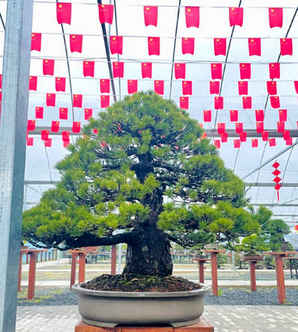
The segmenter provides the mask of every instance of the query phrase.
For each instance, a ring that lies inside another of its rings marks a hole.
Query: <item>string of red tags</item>
[[[187,28],[200,28],[200,23],[201,9],[197,6],[185,6],[184,8],[185,24]],[[72,16],[72,3],[68,2],[57,2],[56,7],[57,22],[60,24],[64,23],[67,24],[71,24]],[[114,6],[111,4],[99,4],[98,6],[99,22],[102,24],[106,23],[111,24],[113,23],[114,15]],[[282,28],[283,24],[283,8],[268,8],[268,23],[270,28],[276,28],[274,27]],[[229,24],[231,26],[243,26],[244,8],[242,7],[228,7]],[[145,26],[150,26],[148,25],[157,26],[158,24],[158,6],[144,6],[143,9]]]
[[[281,173],[279,169],[278,171],[278,169],[280,165],[278,162],[276,162],[272,165],[275,170],[271,173],[275,176],[273,180],[275,182],[275,186],[274,187],[276,191],[277,195],[277,199],[279,202],[279,191],[281,187],[281,178],[279,176]]]

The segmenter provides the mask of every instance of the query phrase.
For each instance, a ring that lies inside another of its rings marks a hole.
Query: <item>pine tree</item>
[[[244,193],[244,183],[229,170],[225,168],[214,147],[208,139],[202,138],[203,131],[199,124],[171,102],[151,93],[138,93],[116,103],[106,111],[99,113],[98,119],[92,119],[84,129],[84,135],[69,147],[69,154],[56,166],[61,174],[61,180],[55,188],[44,193],[39,205],[24,213],[23,232],[25,239],[38,246],[64,249],[91,246],[111,245],[119,243],[127,243],[127,256],[124,274],[168,276],[172,273],[172,262],[170,254],[170,240],[186,247],[202,248],[205,244],[213,242],[224,242],[231,245],[236,242],[239,236],[246,236],[259,230],[259,224],[241,207],[245,204]]]

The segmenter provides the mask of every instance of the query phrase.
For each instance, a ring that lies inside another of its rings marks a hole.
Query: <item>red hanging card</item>
[[[27,131],[34,131],[36,127],[36,121],[34,120],[28,120],[27,123]]]
[[[0,74],[0,89],[2,89],[2,74]]]
[[[186,6],[185,9],[185,18],[186,26],[187,28],[192,27],[197,27],[198,29],[200,22],[200,11],[199,7],[190,6]]]
[[[83,61],[83,73],[84,77],[94,77],[94,72],[95,62],[93,61]]]
[[[221,134],[221,142],[224,143],[228,141],[228,134],[225,132]]]
[[[263,122],[264,120],[264,110],[255,110],[255,117],[257,122]]]
[[[35,115],[36,119],[43,119],[44,108],[40,106],[36,106],[35,109]]]
[[[282,122],[286,122],[287,120],[287,110],[285,109],[280,109],[279,112],[279,121]]]
[[[246,142],[247,138],[247,132],[243,132],[241,133],[240,133],[239,137],[241,142]]]
[[[84,111],[84,118],[85,120],[89,120],[92,116],[93,111],[92,108],[85,108]]]
[[[203,118],[204,122],[211,122],[212,115],[211,110],[204,110],[203,113]]]
[[[219,94],[220,90],[220,81],[210,81],[209,84],[209,90],[210,94]]]
[[[241,143],[240,139],[234,139],[233,144],[234,144],[234,148],[240,148]]]
[[[58,121],[52,121],[51,126],[51,131],[53,132],[57,132],[55,133],[59,132],[60,124],[60,122]]]
[[[123,37],[121,36],[110,36],[110,48],[111,54],[122,54],[123,48]]]
[[[192,81],[182,81],[182,94],[185,95],[192,95]]]
[[[293,51],[292,38],[281,38],[280,41],[280,54],[284,56],[285,55],[293,55]]]
[[[71,3],[59,2],[56,5],[56,10],[57,20],[58,24],[64,24],[62,23],[71,24],[71,17],[72,5]]]
[[[229,8],[229,18],[230,26],[236,26],[234,25],[242,26],[243,24],[243,8],[241,7],[231,7],[233,8]]]
[[[222,55],[226,56],[226,38],[214,38],[214,52],[215,56]]]
[[[240,72],[240,79],[242,80],[246,79],[250,79],[251,77],[251,64],[249,63],[241,63],[239,64]]]
[[[218,110],[219,109],[223,109],[224,104],[224,100],[222,96],[215,96],[214,99],[214,108]]]
[[[65,148],[69,146],[70,144],[70,140],[64,140],[63,143],[63,145]]]
[[[29,146],[33,146],[34,142],[34,138],[32,137],[27,137],[26,141],[26,145]]]
[[[160,95],[163,95],[164,93],[164,81],[162,80],[154,80],[154,92]]]
[[[294,81],[294,85],[295,91],[298,95],[298,81]]]
[[[49,130],[41,130],[41,139],[44,140],[48,140],[49,138]]]
[[[98,5],[99,11],[99,20],[101,24],[106,23],[112,24],[113,21],[114,7],[112,4],[100,4]]]
[[[248,38],[249,56],[261,56],[261,39],[259,38]]]
[[[45,148],[46,147],[51,147],[52,145],[52,139],[50,138],[44,141]]]
[[[56,91],[62,91],[64,92],[66,88],[66,78],[64,77],[56,77],[55,80],[55,85]]]
[[[248,93],[248,82],[246,81],[238,81],[238,89],[239,95],[247,95]]]
[[[83,35],[77,34],[71,34],[69,35],[70,47],[70,51],[72,52],[76,52],[81,53],[82,51]]]
[[[242,104],[244,105],[242,105],[244,109],[251,109],[252,107],[252,97],[250,96],[243,96],[242,99]]]
[[[256,122],[256,129],[257,133],[262,133],[264,130],[264,123],[262,122]]]
[[[243,123],[241,122],[237,122],[235,125],[235,131],[237,134],[241,134],[243,131]]]
[[[280,108],[280,101],[279,96],[270,96],[270,103],[272,108],[277,109],[275,108]]]
[[[158,16],[158,7],[156,6],[144,6],[144,18],[145,26],[154,25],[152,26],[157,26]]]
[[[100,79],[100,93],[110,93],[110,79]]]
[[[142,63],[141,66],[142,78],[152,78],[152,63],[148,63],[148,62],[146,63]]]
[[[274,138],[270,138],[269,141],[269,146],[271,147],[276,146],[276,139]]]
[[[194,52],[195,40],[196,39],[187,37],[182,37],[182,54],[192,54],[193,56]]]
[[[230,121],[233,122],[237,122],[238,120],[238,110],[230,110]]]
[[[189,108],[189,97],[180,97],[179,100],[180,104],[180,108],[186,110],[190,109]]]
[[[68,118],[68,108],[59,108],[59,119],[63,120],[67,120]]]
[[[73,94],[73,107],[76,107],[81,108],[82,106],[83,97],[82,94]]]
[[[277,132],[282,133],[285,131],[285,123],[282,121],[278,121],[277,124]]]
[[[283,8],[268,8],[269,12],[269,24],[270,28],[276,27],[280,27],[281,28],[283,24]]]
[[[279,79],[280,77],[280,63],[270,63],[269,66],[269,75],[271,80],[275,79],[275,78]]]
[[[211,66],[211,77],[213,80],[216,79],[222,79],[222,64],[220,63],[212,63]]]
[[[120,77],[118,78],[123,78],[124,74],[124,63],[122,62],[114,62],[112,63],[113,69],[113,74],[114,78]]]
[[[276,81],[267,81],[266,84],[267,89],[267,93],[270,95],[276,95],[277,93],[277,86]]]
[[[137,92],[138,90],[138,81],[136,80],[128,80],[127,82],[127,86],[128,94],[132,94]]]
[[[215,139],[214,142],[214,146],[218,149],[219,149],[221,145],[221,141],[219,139]]]
[[[44,59],[43,62],[43,75],[52,75],[50,76],[54,75],[54,60]]]
[[[175,78],[178,79],[185,79],[186,75],[186,67],[185,63],[175,63],[174,67],[175,69]]]
[[[258,146],[258,139],[252,139],[251,142],[253,148],[257,148]]]
[[[30,76],[29,79],[29,90],[33,90],[36,91],[37,89],[37,76]]]
[[[288,130],[284,130],[283,135],[284,140],[287,140],[291,138],[290,131]]]
[[[80,133],[81,127],[81,126],[80,122],[78,122],[74,121],[72,127],[72,132],[75,133]]]
[[[47,93],[46,96],[46,105],[49,106],[55,106],[56,102],[56,94],[52,93]]]
[[[101,94],[100,99],[101,108],[106,108],[110,106],[110,96],[108,95],[102,95]]]
[[[41,49],[41,40],[42,36],[41,33],[32,33],[31,38],[31,50],[39,51],[40,53]]]
[[[217,123],[217,130],[219,135],[223,134],[224,132],[225,134],[225,123]]]
[[[284,141],[286,141],[286,145],[290,146],[293,145],[293,141],[291,137],[288,138]]]
[[[68,131],[62,131],[62,140],[65,141],[69,141],[70,139],[70,132]]]
[[[149,56],[154,55],[160,55],[160,37],[148,37],[148,52]]]
[[[264,141],[268,141],[269,137],[269,133],[267,131],[263,131],[262,134],[262,140]]]

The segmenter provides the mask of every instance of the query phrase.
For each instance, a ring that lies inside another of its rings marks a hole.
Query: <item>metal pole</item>
[[[3,64],[3,89],[2,112],[0,120],[0,230],[1,237],[0,246],[0,332],[14,332],[16,323],[17,290],[18,284],[18,268],[21,239],[21,228],[24,182],[25,155],[26,147],[26,135],[28,100],[28,88],[30,61],[30,47],[32,27],[33,0],[8,0]]]

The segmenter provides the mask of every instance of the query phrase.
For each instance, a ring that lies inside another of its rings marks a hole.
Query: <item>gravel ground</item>
[[[223,288],[225,287],[219,289],[219,297],[214,296],[209,293],[205,298],[205,304],[210,305],[278,305],[277,292],[276,288],[266,287],[259,288],[256,292],[251,292],[246,288]],[[26,289],[19,293],[18,304],[20,306],[34,306],[39,305],[43,306],[64,305],[76,305],[78,302],[76,295],[68,289],[62,288],[37,287],[35,293],[36,295],[34,299],[30,301],[26,299]],[[286,295],[287,293],[287,300],[285,305],[289,305],[298,306],[298,287],[287,288]]]

